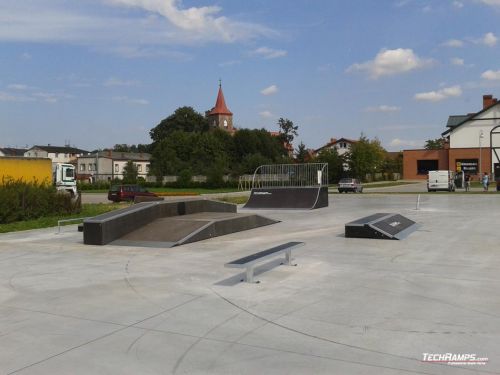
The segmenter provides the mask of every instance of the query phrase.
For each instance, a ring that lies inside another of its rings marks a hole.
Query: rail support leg
[[[252,266],[246,268],[246,276],[245,281],[249,283],[253,283],[254,281],[253,282],[254,267]]]
[[[286,265],[290,266],[292,265],[291,260],[292,260],[291,253],[291,249],[287,249],[285,253],[286,257],[285,256],[286,261]]]

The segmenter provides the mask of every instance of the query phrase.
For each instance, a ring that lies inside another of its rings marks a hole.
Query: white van
[[[428,177],[427,186],[428,192],[441,190],[450,192],[455,191],[454,175],[454,171],[442,170],[438,170],[436,171],[428,171]]]

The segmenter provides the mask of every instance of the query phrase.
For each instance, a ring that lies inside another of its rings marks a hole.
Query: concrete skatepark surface
[[[499,195],[422,195],[420,211],[415,210],[415,195],[349,195],[331,197],[329,207],[311,211],[258,211],[282,223],[168,249],[85,245],[75,226],[64,227],[60,235],[55,228],[0,235],[0,374],[409,374],[500,374],[500,254],[499,247],[500,199]],[[421,228],[402,241],[352,239],[343,237],[345,223],[376,212],[397,212],[419,223]],[[280,266],[280,258],[258,267],[254,276],[261,284],[240,283],[241,273],[224,267],[224,263],[288,241],[302,241],[307,244],[293,253],[297,267]],[[451,366],[447,364],[422,362],[423,353],[473,353],[490,359],[486,365]]]

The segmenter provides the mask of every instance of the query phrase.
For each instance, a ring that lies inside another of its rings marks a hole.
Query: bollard
[[[416,210],[419,210],[420,200],[420,194],[418,194],[416,204]]]

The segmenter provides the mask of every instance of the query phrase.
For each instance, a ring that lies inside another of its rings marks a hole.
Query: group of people
[[[483,176],[481,180],[483,188],[483,191],[488,191],[489,183],[490,182],[488,173],[486,171]],[[471,176],[468,174],[464,176],[465,187],[465,191],[470,191]]]

